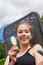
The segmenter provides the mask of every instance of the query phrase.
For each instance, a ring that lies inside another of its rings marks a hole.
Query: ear
[[[30,37],[32,39],[33,38],[32,33]]]
[[[31,34],[31,38],[32,40],[32,36]]]

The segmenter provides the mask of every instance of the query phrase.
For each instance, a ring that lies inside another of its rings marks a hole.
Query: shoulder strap
[[[31,48],[28,49],[28,50],[29,51]]]

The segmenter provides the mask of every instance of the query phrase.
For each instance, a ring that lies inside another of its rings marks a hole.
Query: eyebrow
[[[18,31],[21,31],[23,29],[18,29]],[[25,30],[29,30],[31,29],[26,28]]]

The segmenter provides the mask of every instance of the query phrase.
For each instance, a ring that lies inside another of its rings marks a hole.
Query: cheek
[[[20,37],[21,35],[22,34],[17,34],[17,37]]]
[[[21,35],[19,34],[17,34],[17,39],[19,40]]]
[[[29,31],[28,36],[31,36],[31,33]]]
[[[27,35],[27,36],[31,36],[31,35],[30,31]]]
[[[27,34],[28,38],[30,38],[31,40],[32,36],[31,33],[29,33]]]

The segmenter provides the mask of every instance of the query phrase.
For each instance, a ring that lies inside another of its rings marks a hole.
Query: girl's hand
[[[16,60],[17,52],[15,51],[19,51],[18,47],[16,46],[13,47],[9,50],[8,55],[10,56],[11,62],[12,60],[15,64]]]

